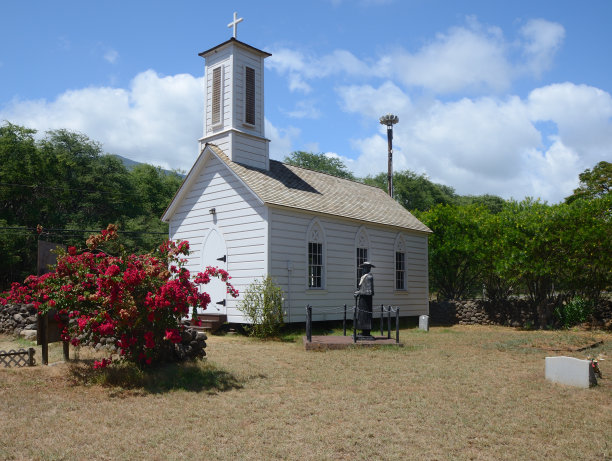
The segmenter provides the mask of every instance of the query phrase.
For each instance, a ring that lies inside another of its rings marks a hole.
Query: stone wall
[[[0,306],[0,333],[19,335],[23,336],[29,339],[36,338],[37,320],[37,312],[33,304],[8,304],[5,306]]]
[[[430,301],[430,322],[434,325],[474,324],[489,325],[495,324],[516,327],[521,327],[537,325],[538,318],[536,312],[530,306],[527,300],[515,299],[494,304],[487,300],[479,299],[475,300],[447,301]],[[593,312],[593,326],[612,329],[612,301],[608,300],[601,303]]]

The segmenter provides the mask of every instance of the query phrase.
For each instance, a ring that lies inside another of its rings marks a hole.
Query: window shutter
[[[221,123],[221,87],[222,83],[221,72],[221,67],[216,67],[218,68],[213,69],[212,88],[212,125],[216,125]]]
[[[255,72],[253,68],[247,67],[246,66],[245,71],[245,122],[252,125],[255,125]]]

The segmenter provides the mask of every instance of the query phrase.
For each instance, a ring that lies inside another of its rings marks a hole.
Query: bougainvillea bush
[[[101,234],[89,236],[86,249],[80,250],[74,247],[59,251],[55,271],[41,276],[29,276],[23,284],[14,283],[9,292],[0,295],[0,303],[33,303],[41,315],[53,310],[62,320],[62,338],[75,346],[101,343],[112,346],[110,357],[95,362],[94,367],[105,367],[115,358],[114,351],[122,359],[144,366],[166,361],[178,360],[182,357],[175,353],[176,347],[181,342],[185,327],[182,321],[191,311],[195,314],[197,308],[206,309],[210,301],[209,295],[198,287],[209,283],[212,277],[218,277],[226,284],[228,293],[234,297],[239,295],[231,284],[228,272],[211,266],[192,278],[190,272],[184,267],[189,250],[188,241],[167,241],[154,252],[146,254],[128,254],[116,241],[118,237],[116,226],[110,225]],[[105,247],[114,247],[119,255],[111,255],[104,251]]]

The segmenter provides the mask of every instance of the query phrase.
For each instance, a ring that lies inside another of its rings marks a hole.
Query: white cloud
[[[167,168],[189,169],[197,155],[197,139],[202,135],[203,105],[203,80],[187,74],[163,77],[149,69],[137,75],[132,81],[128,89],[101,87],[93,87],[65,92],[52,101],[41,100],[31,101],[13,100],[0,114],[0,119],[34,128],[42,132],[52,129],[64,128],[86,133],[90,138],[101,142],[105,151],[125,156],[137,161],[152,163]]]
[[[293,151],[293,145],[294,141],[300,134],[300,129],[291,126],[287,128],[279,128],[275,126],[266,118],[265,121],[265,129],[266,137],[270,139],[269,150],[270,158],[281,161]]]
[[[524,40],[523,49],[527,60],[526,63],[527,68],[538,77],[541,76],[542,72],[549,69],[552,64],[552,60],[562,43],[565,36],[565,29],[560,24],[541,19],[531,19],[521,28],[520,33]]]
[[[115,50],[112,49],[107,51],[104,55],[104,59],[107,61],[112,64],[116,63],[117,60],[119,56],[119,53]]]
[[[320,117],[321,113],[319,109],[315,106],[315,101],[311,100],[302,100],[297,102],[295,108],[291,111],[286,112],[287,115],[292,118],[301,118],[316,119]]]
[[[378,88],[353,86],[339,91],[344,109],[371,119],[382,114],[378,105],[382,99],[399,102],[396,108],[401,121],[394,129],[394,170],[408,169],[429,175],[432,180],[454,187],[460,194],[478,194],[491,193],[521,199],[525,196],[539,197],[552,202],[560,201],[571,192],[577,183],[578,174],[603,159],[612,158],[612,96],[596,88],[565,83],[535,89],[525,101],[515,96],[502,99],[487,97],[473,99],[465,98],[455,101],[421,100],[411,103],[399,88],[389,82]],[[385,130],[382,126],[378,134],[353,140],[351,145],[360,155],[351,165],[355,173],[361,176],[386,171],[387,146]],[[545,144],[535,122],[551,121],[559,128]]]
[[[383,114],[389,112],[396,114],[400,114],[409,113],[411,109],[411,102],[410,97],[392,82],[386,81],[380,87],[376,88],[369,85],[362,85],[342,86],[337,89],[337,93],[341,99],[340,104],[345,111],[363,114],[369,116],[379,117]]]
[[[499,27],[481,25],[475,17],[467,17],[465,26],[450,27],[447,32],[438,34],[413,53],[400,47],[377,57],[360,59],[347,50],[338,49],[328,54],[317,56],[286,48],[275,49],[265,65],[288,78],[290,91],[312,92],[310,81],[340,74],[362,79],[375,77],[393,79],[408,87],[423,88],[438,94],[455,93],[461,91],[498,94],[508,89],[516,78],[526,74],[538,77],[551,66],[555,54],[563,41],[565,30],[560,24],[541,19],[529,20],[518,32],[520,40],[514,42],[507,40]],[[518,48],[520,52],[518,57],[513,57],[511,50]]]
[[[272,55],[265,62],[267,68],[274,70],[280,74],[288,77],[290,91],[300,91],[308,94],[312,89],[307,80],[326,77],[343,73],[355,76],[366,76],[371,75],[373,70],[347,50],[336,50],[329,54],[319,57],[309,56],[295,50],[284,48],[273,50]]]
[[[474,25],[470,27],[453,27],[445,34],[438,34],[435,39],[415,53],[410,53],[404,50],[399,50],[382,59],[386,66],[385,73],[393,75],[406,85],[426,88],[439,93],[455,92],[461,90],[484,90],[502,91],[510,86],[511,78],[511,67],[505,56],[505,43],[497,29],[483,29]]]

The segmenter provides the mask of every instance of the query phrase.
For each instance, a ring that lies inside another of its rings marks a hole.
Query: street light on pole
[[[393,134],[393,125],[398,123],[399,117],[395,115],[389,114],[382,116],[379,120],[382,125],[386,125],[387,129],[388,145],[388,194],[393,198],[393,162],[392,158],[393,154],[392,144]]]

